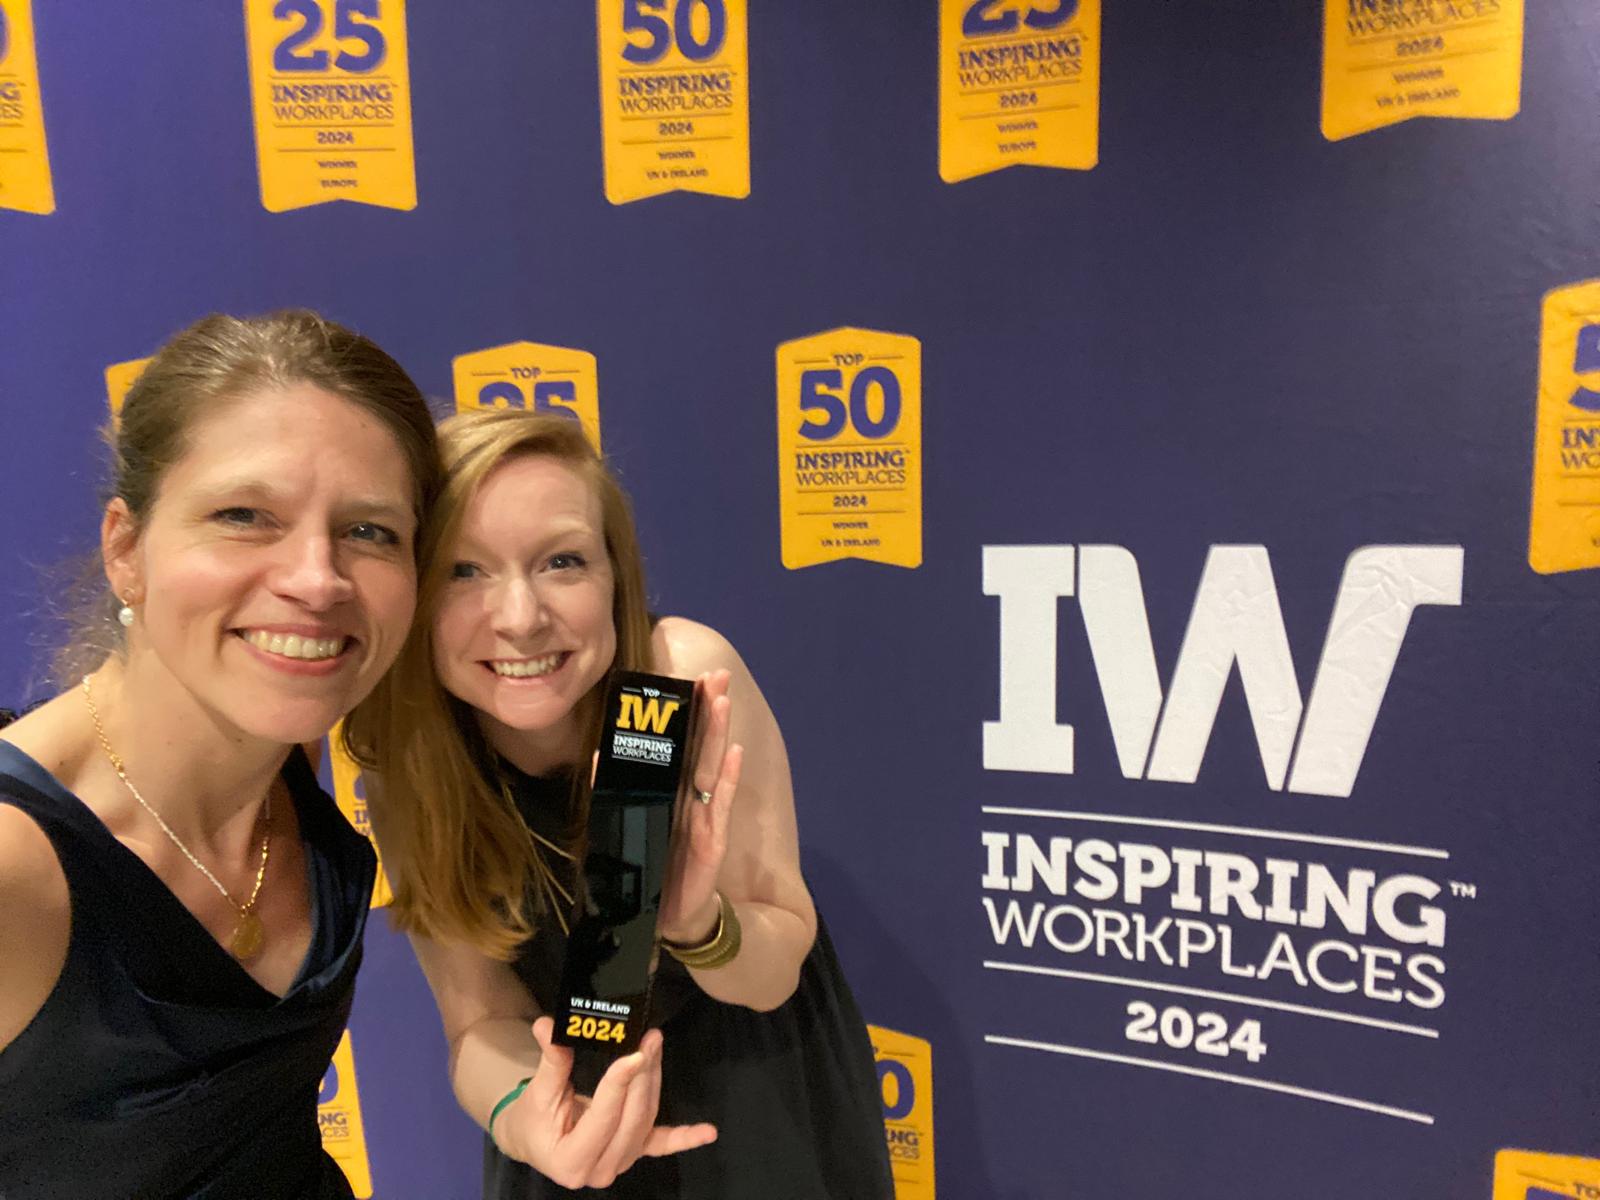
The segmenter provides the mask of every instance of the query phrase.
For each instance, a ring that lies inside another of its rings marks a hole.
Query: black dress
[[[140,858],[121,844],[83,803],[18,748],[0,741],[0,804],[16,805],[43,829],[61,862],[71,897],[71,934],[62,975],[35,1019],[0,1055],[0,1194],[5,1200],[172,1199],[341,1200],[352,1193],[338,1166],[321,1149],[317,1110],[318,1089],[349,1014],[375,870],[373,851],[320,788],[301,750],[294,749],[283,773],[297,811],[307,866],[314,932],[305,962],[289,992],[281,999],[264,989],[225,951]]]
[[[563,1189],[522,1164],[506,1159],[486,1138],[483,1188],[486,1200],[525,1200],[598,1195],[638,1200],[891,1200],[893,1188],[886,1148],[881,1096],[869,1038],[819,915],[816,942],[803,965],[795,995],[769,1014],[722,1003],[704,994],[675,959],[662,955],[652,998],[651,1025],[662,1027],[665,1040],[659,1124],[714,1123],[720,1133],[714,1145],[665,1158],[641,1160],[605,1191]],[[501,763],[524,821],[542,836],[559,842],[568,802],[568,780],[529,777]],[[514,966],[544,1012],[553,1009],[564,952],[564,935],[549,923],[522,947]],[[547,855],[549,866],[567,870],[563,885],[570,888],[572,865]]]

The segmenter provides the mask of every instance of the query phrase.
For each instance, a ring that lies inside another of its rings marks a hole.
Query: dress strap
[[[43,766],[19,748],[8,742],[0,741],[0,803],[10,804],[29,815],[57,843],[56,831],[70,832],[92,841],[94,828],[85,818],[90,815],[77,798],[65,790]]]

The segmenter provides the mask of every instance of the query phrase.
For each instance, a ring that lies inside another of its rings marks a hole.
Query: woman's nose
[[[320,533],[286,541],[287,562],[274,581],[274,591],[311,611],[323,612],[354,596],[354,584],[342,570],[335,557],[332,541],[326,534]]]
[[[499,589],[493,603],[492,624],[497,634],[510,638],[525,637],[537,631],[545,623],[546,613],[535,590],[526,579],[518,578],[509,581]]]

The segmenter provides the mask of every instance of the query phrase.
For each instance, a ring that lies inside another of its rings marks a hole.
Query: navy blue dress
[[[720,1134],[715,1144],[668,1158],[642,1159],[605,1191],[563,1189],[523,1164],[506,1158],[485,1138],[484,1200],[552,1200],[603,1195],[618,1200],[892,1200],[893,1186],[887,1153],[881,1094],[869,1036],[819,914],[816,942],[802,966],[796,993],[778,1009],[765,1013],[717,1001],[702,991],[679,962],[662,954],[652,995],[650,1024],[664,1030],[660,1124],[715,1123]],[[501,762],[523,821],[547,839],[564,842],[570,780],[530,777]],[[521,949],[513,966],[544,1012],[554,1010],[566,940],[558,926],[548,920]],[[546,861],[570,890],[575,883],[571,864],[549,855]]]
[[[134,853],[121,844],[84,804],[18,748],[0,741],[0,804],[16,805],[43,829],[61,862],[71,896],[71,932],[63,974],[34,1020],[0,1055],[0,1195],[7,1200],[242,1198],[253,1200],[342,1200],[352,1193],[340,1170],[321,1148],[316,1104],[319,1086],[348,1018],[375,870],[371,845],[348,825],[297,748],[282,772],[296,807],[307,866],[314,934],[300,974],[282,999],[258,985]]]

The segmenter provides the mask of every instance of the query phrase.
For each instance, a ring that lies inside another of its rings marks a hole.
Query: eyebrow
[[[549,528],[545,536],[539,538],[536,544],[542,548],[574,537],[585,536],[592,537],[603,544],[604,532],[584,520],[576,519],[562,522],[559,525]],[[457,534],[455,541],[455,549],[459,552],[468,550],[481,551],[485,549],[484,545],[463,530]]]
[[[415,519],[415,514],[409,505],[398,505],[385,500],[368,499],[357,501],[345,507],[352,511],[381,518],[387,521],[398,524]]]
[[[286,494],[271,484],[258,479],[236,478],[200,488],[200,494],[207,504],[235,500],[282,503]],[[358,513],[396,522],[414,519],[415,515],[409,504],[396,502],[388,498],[364,496],[340,505],[340,511]]]

